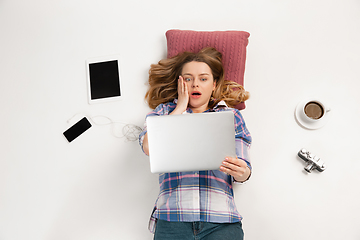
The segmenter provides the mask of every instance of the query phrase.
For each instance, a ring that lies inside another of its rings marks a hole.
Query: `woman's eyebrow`
[[[204,75],[211,75],[208,73],[203,73],[199,74],[199,76]],[[182,75],[186,75],[193,76],[191,73],[185,73]]]

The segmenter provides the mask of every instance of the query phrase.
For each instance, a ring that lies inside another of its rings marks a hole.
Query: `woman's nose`
[[[198,81],[197,79],[193,79],[195,80],[192,82],[192,87],[195,88],[193,87],[198,87],[199,86]]]

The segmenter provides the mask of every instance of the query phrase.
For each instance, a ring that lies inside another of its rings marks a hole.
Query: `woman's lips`
[[[191,93],[191,98],[192,98],[196,99],[201,97],[201,92],[195,91]]]

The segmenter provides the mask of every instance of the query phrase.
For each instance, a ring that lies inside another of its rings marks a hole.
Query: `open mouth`
[[[191,95],[194,96],[201,96],[201,93],[196,91],[194,92],[192,92]]]

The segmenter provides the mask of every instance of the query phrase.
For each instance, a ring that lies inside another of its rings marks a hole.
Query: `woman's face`
[[[206,63],[193,61],[192,62],[186,63],[183,67],[181,75],[186,83],[188,88],[189,96],[189,106],[193,111],[194,113],[198,113],[203,112],[208,109],[208,104],[213,90],[215,89],[216,83],[214,80],[212,72],[210,68]]]

